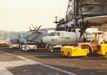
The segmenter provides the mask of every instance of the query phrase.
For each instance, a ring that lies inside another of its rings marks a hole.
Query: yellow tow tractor
[[[95,38],[93,42],[86,42],[78,43],[78,46],[65,46],[61,48],[61,52],[62,56],[74,57],[81,56],[87,56],[89,54],[93,53],[93,52],[97,54],[102,55],[106,57],[107,57],[107,43],[103,42],[99,42],[99,35],[103,33],[102,32],[98,32],[96,33],[92,33],[95,34]]]
[[[61,53],[63,56],[72,57],[83,56],[87,56],[88,53],[89,55],[89,50],[87,49],[82,49],[81,47],[69,46],[65,46],[61,48]]]
[[[102,55],[106,57],[107,57],[107,44],[102,44],[100,45],[99,46],[99,47],[97,51],[97,54]]]

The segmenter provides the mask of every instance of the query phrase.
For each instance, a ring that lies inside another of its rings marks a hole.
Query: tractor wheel
[[[67,55],[67,57],[71,57],[70,52],[68,52]]]
[[[105,57],[107,57],[107,51],[105,54]]]
[[[64,56],[64,52],[62,51],[61,50],[61,55]]]

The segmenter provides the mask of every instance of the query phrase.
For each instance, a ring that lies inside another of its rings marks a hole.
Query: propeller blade
[[[38,31],[40,29],[42,25],[40,25],[37,29],[36,31]]]
[[[32,31],[31,27],[28,26],[30,32],[31,31]]]
[[[35,28],[33,24],[32,23],[32,27]]]
[[[80,39],[84,33],[82,32],[80,32]]]
[[[37,28],[37,26],[35,27],[32,23],[33,30],[34,32]]]
[[[34,32],[37,28],[37,25],[34,29]]]
[[[88,21],[86,22],[82,22],[80,25],[80,39],[82,36],[85,32],[88,27]]]

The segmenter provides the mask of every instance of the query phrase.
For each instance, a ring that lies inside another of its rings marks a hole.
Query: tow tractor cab
[[[90,39],[89,37],[87,42],[82,42],[77,44],[79,45],[75,46],[65,46],[61,48],[61,54],[64,56],[72,57],[79,56],[88,56],[86,55],[94,53],[105,56],[107,57],[107,44],[105,40],[104,38],[103,40],[104,34],[104,32],[100,31],[96,32],[94,32],[89,35],[94,35],[91,37],[95,37]]]

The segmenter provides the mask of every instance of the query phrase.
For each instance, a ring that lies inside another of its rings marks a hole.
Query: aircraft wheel
[[[21,45],[20,50],[25,50],[25,47],[22,47]]]
[[[30,48],[29,47],[25,47],[25,51],[28,51]]]
[[[53,53],[54,52],[53,49],[49,50]]]
[[[28,51],[29,49],[29,47],[25,46],[26,47],[22,47],[23,52],[24,51]]]
[[[48,50],[51,50],[49,51],[53,53],[54,51],[52,45],[51,47],[50,45]]]

